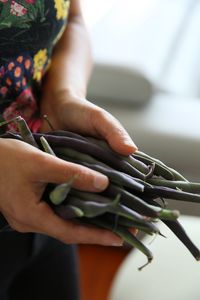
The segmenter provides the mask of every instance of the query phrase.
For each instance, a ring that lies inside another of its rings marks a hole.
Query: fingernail
[[[123,240],[120,238],[115,239],[117,238],[111,240],[113,241],[110,243],[113,247],[114,246],[118,247],[123,246]]]
[[[106,176],[102,175],[99,175],[95,177],[94,180],[94,187],[98,190],[102,190],[106,188],[108,184],[108,178]]]
[[[118,243],[114,242],[113,244],[112,242],[112,246],[119,247],[123,246],[123,243]]]

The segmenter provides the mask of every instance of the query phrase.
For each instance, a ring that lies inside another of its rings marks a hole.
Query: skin
[[[101,174],[84,167],[71,163],[65,162],[20,141],[0,139],[0,157],[1,168],[0,181],[0,210],[6,218],[12,228],[20,232],[34,232],[47,234],[65,243],[82,243],[121,246],[122,239],[113,233],[106,230],[81,226],[69,221],[65,221],[55,215],[48,205],[42,201],[42,194],[48,182],[57,183],[64,183],[74,175],[78,175],[75,180],[73,186],[80,190],[98,192],[106,188],[108,184],[108,178]],[[137,148],[121,124],[108,112],[86,100],[86,91],[92,65],[90,49],[88,38],[81,13],[80,6],[78,0],[72,0],[67,28],[54,50],[51,67],[43,81],[43,91],[40,109],[42,115],[47,114],[52,124],[55,129],[67,129],[76,132],[106,139],[112,148],[119,153],[127,155],[133,153]],[[44,121],[40,131],[50,130],[48,126]]]

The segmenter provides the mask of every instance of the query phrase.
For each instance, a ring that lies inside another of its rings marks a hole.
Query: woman
[[[50,0],[25,0],[17,1],[0,0],[0,107],[3,120],[12,119],[16,114],[24,117],[33,132],[49,130],[41,116],[47,114],[54,128],[65,129],[106,139],[113,149],[122,154],[129,154],[135,151],[136,147],[125,130],[116,119],[103,109],[91,103],[85,99],[88,80],[91,72],[91,56],[87,33],[85,29],[78,0]],[[79,174],[74,183],[74,187],[81,190],[98,192],[104,190],[108,184],[108,178],[102,174],[74,164],[65,162],[42,152],[20,141],[0,139],[0,163],[1,167],[0,180],[0,211],[5,217],[15,232],[6,232],[0,233],[0,299],[44,299],[75,300],[79,297],[74,244],[86,243],[121,246],[122,240],[113,233],[105,230],[84,227],[61,219],[55,215],[45,202],[41,199],[45,186],[48,182],[62,183],[75,174]],[[14,125],[10,124],[7,129],[16,129]]]

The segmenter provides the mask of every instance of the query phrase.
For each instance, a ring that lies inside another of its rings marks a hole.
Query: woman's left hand
[[[123,155],[128,155],[132,153],[137,150],[137,147],[132,140],[127,132],[116,118],[110,114],[110,113],[85,99],[69,95],[65,92],[61,92],[54,95],[47,92],[43,97],[40,110],[42,115],[40,116],[47,115],[54,129],[63,129],[68,130],[82,134],[97,137],[104,139],[108,142],[112,149],[119,153]],[[45,132],[50,130],[47,123],[44,119],[42,123],[41,131]]]

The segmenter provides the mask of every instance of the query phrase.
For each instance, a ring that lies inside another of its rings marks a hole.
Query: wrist
[[[86,98],[86,89],[76,89],[68,87],[66,87],[64,88],[59,90],[55,93],[58,99],[62,99],[64,101],[69,102],[80,101]]]
[[[67,72],[67,66],[62,62],[62,64],[60,63],[52,63],[52,64],[50,68],[43,81],[43,93],[47,93],[57,95],[64,94],[69,98],[77,97],[81,98],[85,98],[87,93],[87,86],[88,80],[86,80],[80,72],[76,71],[75,73],[71,71],[72,72]]]
[[[45,92],[40,103],[40,108],[41,116],[46,115],[48,116],[54,129],[62,129],[66,128],[66,124],[67,122],[67,127],[71,128],[72,122],[75,127],[74,121],[75,118],[77,123],[77,116],[80,110],[82,111],[82,107],[84,106],[87,101],[81,94],[76,93],[69,89],[64,89],[62,90],[56,90]],[[45,121],[40,130],[45,131],[48,127],[46,129],[46,123]]]
[[[86,97],[87,91],[87,85],[79,85],[74,82],[73,84],[70,84],[67,79],[60,81],[56,76],[56,74],[52,75],[48,73],[43,82],[42,91],[43,96],[46,97],[48,94],[48,98],[61,99],[59,98],[71,99],[75,98],[83,99]]]

